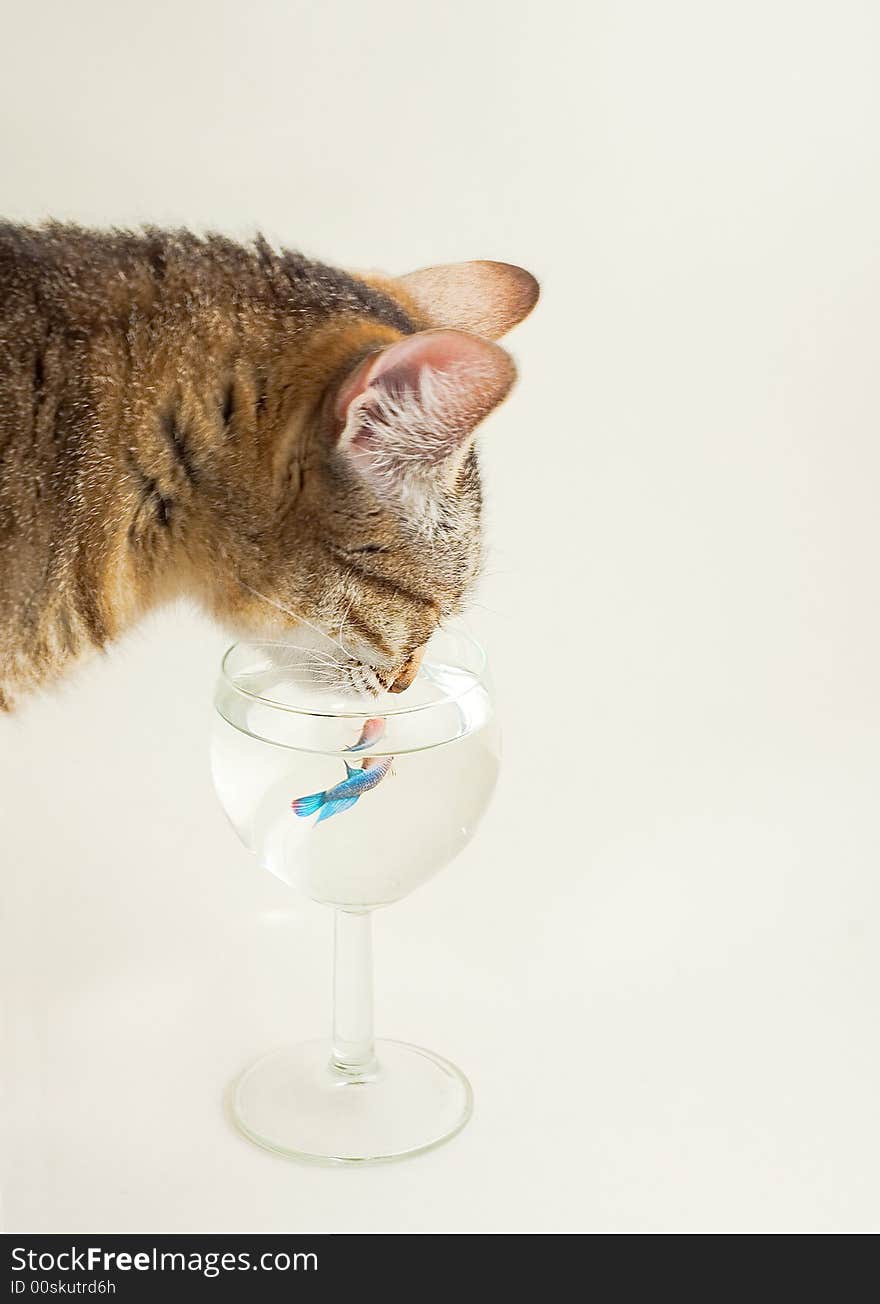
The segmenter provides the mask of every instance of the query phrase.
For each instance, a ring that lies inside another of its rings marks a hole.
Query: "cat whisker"
[[[339,645],[345,650],[342,638],[345,623],[349,616],[355,599],[355,594],[353,593],[351,598],[342,618],[339,629]]]
[[[263,677],[267,672],[290,671],[296,673],[304,679],[317,682],[338,683],[340,678],[339,673],[328,667],[311,667],[296,663],[281,664],[271,663],[254,670],[239,672],[236,676],[237,681]]]
[[[271,598],[257,590],[237,576],[239,584],[253,595],[279,611],[311,629],[318,634],[336,644],[346,657],[350,655],[344,645],[327,632],[287,606]]]
[[[241,671],[242,675],[251,676],[263,673],[271,669],[292,669],[296,668],[309,669],[318,667],[329,669],[343,669],[344,663],[334,656],[309,649],[303,649],[287,643],[271,643],[261,642],[260,647],[277,647],[286,649],[291,655],[288,659],[271,659],[257,669],[249,671]]]
[[[285,649],[292,654],[290,660],[276,660],[271,662],[271,667],[267,664],[266,669],[271,668],[280,669],[300,667],[305,668],[316,666],[343,670],[345,663],[331,653],[308,648],[301,648],[293,644],[285,642],[271,643],[261,640],[260,647],[277,647]]]

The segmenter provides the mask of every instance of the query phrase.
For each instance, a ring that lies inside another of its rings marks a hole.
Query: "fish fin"
[[[308,817],[325,805],[327,795],[326,790],[296,799],[292,803],[292,810],[300,817]]]
[[[350,779],[354,775],[360,772],[360,767],[354,767],[349,765],[347,761],[344,761],[347,773],[347,778]]]
[[[356,795],[351,797],[331,800],[324,805],[318,818],[316,824],[337,814],[345,811],[351,808],[358,800],[360,796]]]

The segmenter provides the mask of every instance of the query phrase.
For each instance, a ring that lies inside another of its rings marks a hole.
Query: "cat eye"
[[[342,550],[352,555],[361,554],[368,554],[385,553],[389,550],[385,546],[378,544],[368,544]]]
[[[331,540],[325,540],[325,545],[330,551],[343,559],[358,555],[381,554],[391,551],[385,546],[377,543],[370,543],[358,546],[347,546]]]

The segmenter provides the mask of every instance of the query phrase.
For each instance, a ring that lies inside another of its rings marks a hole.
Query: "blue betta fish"
[[[363,794],[375,788],[388,773],[393,762],[393,757],[366,758],[361,768],[352,767],[345,761],[347,778],[327,790],[296,799],[292,803],[292,808],[296,815],[305,818],[320,810],[316,824],[351,808]]]

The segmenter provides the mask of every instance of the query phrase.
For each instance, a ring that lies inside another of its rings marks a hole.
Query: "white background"
[[[492,557],[475,618],[493,659],[506,747],[502,786],[477,840],[445,874],[376,921],[378,1029],[432,1046],[467,1068],[478,1096],[474,1121],[449,1147],[399,1165],[348,1171],[301,1167],[252,1148],[234,1132],[222,1109],[223,1088],[252,1057],[282,1040],[320,1033],[328,1020],[330,918],[254,867],[213,803],[205,756],[214,665],[224,637],[193,612],[162,612],[111,654],[0,726],[3,1215],[7,1232],[865,1232],[878,1230],[878,936],[878,335],[880,331],[880,11],[870,0],[626,3],[316,3],[78,2],[7,6],[0,102],[0,207],[10,218],[177,223],[269,237],[343,265],[399,270],[475,256],[522,262],[543,280],[542,305],[509,341],[523,370],[519,391],[484,431]]]

